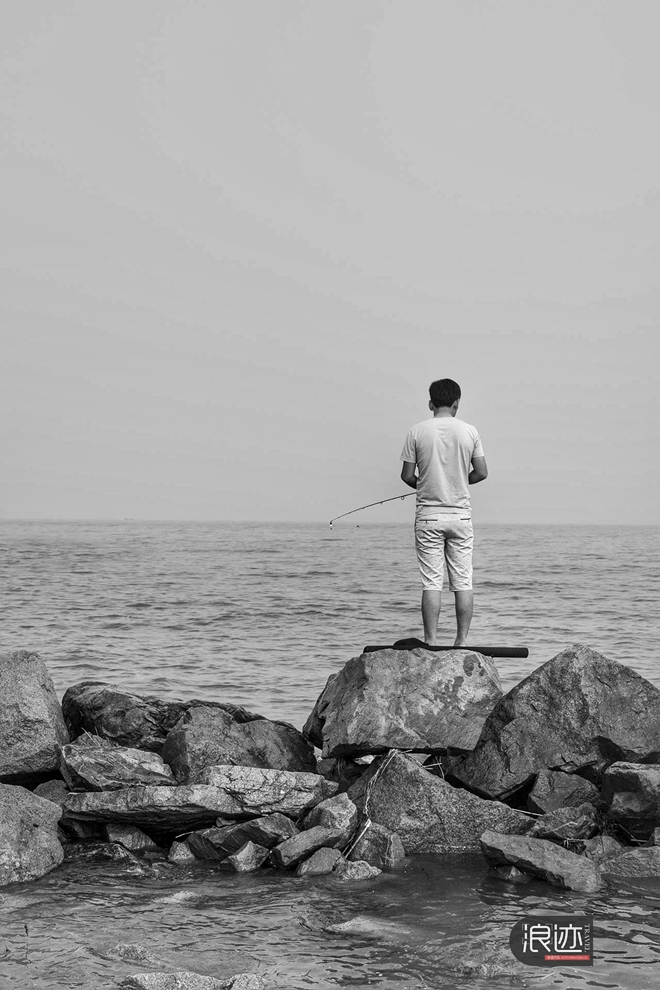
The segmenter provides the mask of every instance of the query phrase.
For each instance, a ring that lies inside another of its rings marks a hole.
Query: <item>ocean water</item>
[[[266,871],[240,878],[206,863],[183,869],[160,863],[136,875],[108,865],[66,865],[38,881],[1,889],[0,972],[9,987],[114,987],[127,972],[191,969],[223,979],[239,971],[260,972],[282,987],[483,988],[494,986],[617,987],[645,990],[660,982],[660,880],[618,882],[596,897],[586,898],[536,882],[516,888],[491,878],[479,856],[409,858],[401,869],[347,888],[331,878],[303,880]],[[410,526],[347,522],[329,525],[186,523],[0,522],[0,650],[27,649],[41,653],[60,693],[79,680],[98,679],[138,693],[233,702],[301,727],[328,677],[366,645],[421,634],[418,579]],[[628,665],[659,686],[660,603],[658,569],[660,529],[651,527],[503,527],[475,526],[475,614],[470,639],[473,644],[528,646],[528,660],[497,660],[505,690],[574,641],[584,643]],[[508,933],[516,920],[535,910],[594,914],[596,959],[593,969],[531,970],[522,976],[492,975],[468,962],[478,945],[486,952],[477,962],[508,959]],[[123,962],[113,947],[122,942],[138,942],[157,956],[162,966]],[[453,642],[453,597],[444,595],[440,641]]]

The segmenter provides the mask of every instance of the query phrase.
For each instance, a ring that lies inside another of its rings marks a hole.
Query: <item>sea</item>
[[[508,884],[491,876],[480,855],[409,856],[401,867],[368,881],[345,885],[330,876],[304,880],[269,870],[238,876],[207,862],[183,868],[160,862],[134,873],[115,864],[65,864],[40,880],[0,890],[0,976],[8,988],[112,988],[132,973],[190,971],[224,980],[240,972],[257,973],[273,987],[379,987],[383,990],[508,987],[616,987],[646,990],[660,985],[660,878],[611,881],[599,895],[576,894],[542,883]],[[46,662],[59,696],[82,680],[100,680],[134,693],[229,702],[302,727],[327,679],[366,646],[421,635],[420,590],[410,525],[346,520],[333,524],[122,521],[0,521],[0,650],[36,650]],[[572,643],[582,643],[631,668],[660,687],[660,528],[644,526],[500,526],[475,524],[475,613],[470,635],[471,645],[528,647],[529,658],[496,660],[505,691]],[[523,916],[568,913],[594,917],[593,967],[521,968],[509,950],[510,930]],[[453,595],[444,593],[439,642],[452,645],[454,632]]]

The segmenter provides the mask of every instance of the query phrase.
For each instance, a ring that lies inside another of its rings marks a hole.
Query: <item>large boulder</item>
[[[113,790],[131,786],[146,785],[174,786],[176,782],[172,771],[157,754],[139,749],[118,746],[100,737],[84,733],[73,742],[62,748],[60,769],[64,779],[71,789],[91,791]]]
[[[630,668],[579,644],[567,649],[536,670],[499,701],[487,719],[478,743],[471,753],[452,756],[445,763],[448,779],[486,797],[505,800],[533,783],[537,773],[544,768],[573,773],[577,771],[597,784],[607,766],[616,761],[655,762],[660,759],[660,691]]]
[[[162,752],[163,758],[171,767],[180,783],[195,783],[206,767],[224,764],[316,773],[316,760],[313,748],[293,726],[260,718],[240,723],[229,713],[217,708],[197,707],[188,711],[168,734]]]
[[[476,744],[485,720],[502,694],[499,676],[493,660],[471,651],[457,650],[437,653],[422,649],[407,651],[388,649],[352,658],[342,670],[330,677],[303,729],[304,735],[323,751],[323,758],[386,752],[391,748],[424,752],[453,748],[469,750]]]
[[[51,871],[62,862],[64,854],[58,838],[57,827],[61,814],[60,806],[35,795],[21,786],[0,784],[0,885],[35,879]]]
[[[611,765],[603,775],[601,798],[610,820],[621,826],[633,839],[649,839],[656,827],[660,826],[660,766],[625,762],[618,762]]]
[[[557,886],[586,893],[593,893],[601,889],[603,883],[598,866],[587,858],[580,856],[544,839],[530,839],[521,836],[505,835],[488,829],[481,837],[481,849],[488,863],[493,866],[510,865],[524,872],[545,880]]]
[[[525,833],[533,824],[532,817],[498,802],[484,800],[464,790],[457,789],[430,773],[409,756],[394,751],[374,761],[366,774],[347,792],[364,817],[398,834],[406,853],[478,851],[480,835],[488,829],[517,834]]]
[[[59,772],[59,748],[70,741],[51,677],[38,654],[24,650],[0,654],[0,782],[33,786]]]
[[[639,878],[655,876],[660,876],[660,847],[654,846],[631,849],[616,857],[605,859],[600,866],[602,872],[607,875],[623,877],[635,877]]]
[[[151,695],[142,696],[123,691],[100,681],[83,681],[71,687],[65,692],[62,702],[64,718],[72,740],[84,732],[104,737],[120,745],[161,753],[167,735],[186,712],[195,707],[214,708],[228,712],[238,722],[247,722],[263,718],[237,705],[198,700],[180,701],[167,701]]]

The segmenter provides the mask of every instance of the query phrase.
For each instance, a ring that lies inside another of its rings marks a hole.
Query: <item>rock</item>
[[[450,747],[469,750],[476,744],[486,717],[501,696],[500,680],[493,660],[463,649],[439,653],[421,649],[406,651],[388,649],[352,658],[342,670],[330,677],[303,729],[303,734],[322,750],[324,758],[384,752],[392,748],[429,752]]]
[[[381,825],[372,822],[347,855],[347,859],[351,861],[364,861],[379,868],[392,867],[405,858],[405,852],[400,836]]]
[[[447,779],[458,783],[483,796],[498,799],[509,798],[531,783],[539,770],[544,768],[573,773],[578,771],[596,783],[610,764],[618,760],[653,762],[660,759],[660,691],[630,668],[579,644],[567,649],[536,670],[499,701],[486,721],[480,739],[472,752],[451,757],[447,762]]]
[[[634,839],[648,839],[655,828],[660,826],[660,766],[649,765],[627,762],[618,762],[611,765],[604,774],[601,794],[603,805],[611,821],[622,827]]]
[[[0,784],[0,886],[13,882],[28,881],[42,876],[51,871],[62,862],[64,855],[62,847],[57,837],[57,826],[62,813],[59,805],[35,795],[21,786]]]
[[[135,974],[127,977],[118,985],[123,990],[228,990],[234,985],[227,981],[220,981],[210,977],[183,971],[172,973],[153,973]]]
[[[368,863],[363,861],[344,861],[338,863],[334,870],[334,875],[339,879],[345,881],[356,881],[374,878],[382,872],[379,868],[372,866]]]
[[[379,757],[348,793],[361,812],[375,822],[398,834],[406,853],[479,851],[479,837],[488,828],[515,834],[525,833],[532,825],[534,819],[499,802],[484,800],[464,790],[457,789],[427,771],[407,755],[394,752],[384,757]],[[365,811],[365,798],[370,785],[368,806]]]
[[[169,862],[179,865],[193,862],[197,859],[186,841],[173,841],[170,847],[167,858]]]
[[[282,869],[295,866],[298,862],[324,846],[334,847],[341,842],[342,836],[341,830],[320,826],[316,826],[301,832],[273,848],[271,855],[272,864]]]
[[[141,830],[134,826],[113,824],[103,826],[103,834],[106,841],[112,843],[118,843],[128,850],[134,853],[154,852],[159,850],[158,844]]]
[[[521,871],[513,866],[491,866],[490,870],[490,874],[504,881],[519,884],[525,884],[531,882],[532,876]]]
[[[509,982],[509,986],[528,986],[525,977],[529,977],[529,967],[514,957],[509,946],[493,944],[486,940],[481,944],[472,938],[464,942],[443,945],[439,962],[442,967],[464,978],[459,984],[446,982],[445,986],[449,989],[457,985],[464,987],[468,985],[485,986],[484,980],[492,981],[499,978],[492,986],[507,986],[501,978],[519,978],[522,982]],[[474,983],[475,978],[479,978],[479,984]]]
[[[206,767],[220,765],[244,766],[316,773],[316,760],[313,749],[298,730],[286,723],[274,722],[261,718],[239,724],[228,712],[213,708],[198,707],[188,710],[168,734],[163,749],[163,758],[171,767],[180,783],[192,783],[200,780],[200,774]]]
[[[188,842],[192,852],[200,859],[222,860],[238,850],[248,841],[270,849],[298,833],[298,829],[291,819],[281,814],[274,814],[243,822],[236,822],[192,833],[188,836]]]
[[[98,736],[83,734],[73,743],[62,747],[60,772],[71,789],[77,790],[96,791],[114,790],[132,786],[149,785],[174,786],[176,782],[172,771],[157,754],[134,748],[120,747]]]
[[[111,950],[113,954],[126,961],[142,963],[146,965],[155,966],[162,964],[162,959],[160,959],[146,948],[138,943],[120,943]]]
[[[586,840],[582,844],[582,855],[598,864],[602,864],[605,859],[613,858],[627,851],[627,848],[615,838],[606,834],[598,835]]]
[[[488,830],[482,835],[480,840],[482,851],[488,863],[496,866],[505,865],[512,865],[524,872],[548,881],[557,886],[587,893],[597,892],[602,887],[602,880],[597,866],[583,857],[559,847],[553,843],[542,839],[529,839],[525,836],[503,835],[494,831]]]
[[[216,782],[173,787],[141,786],[112,791],[69,794],[64,805],[65,819],[144,826],[155,838],[213,826],[219,815],[229,818],[247,819],[277,812],[297,818],[316,803],[331,795],[334,785],[315,774],[305,774],[253,768],[217,767],[207,771],[207,778]]]
[[[533,787],[527,799],[527,807],[530,811],[543,814],[565,807],[576,807],[584,803],[594,803],[598,796],[598,788],[591,782],[575,774],[569,774],[559,771],[540,769]]]
[[[345,792],[322,801],[311,810],[304,820],[303,825],[304,830],[318,825],[333,828],[341,831],[342,837],[342,845],[347,843],[355,830],[358,820],[358,809]]]
[[[597,832],[598,828],[596,817],[596,810],[593,805],[586,803],[576,808],[561,808],[544,815],[536,821],[532,827],[526,834],[526,838],[541,838],[560,843],[569,840],[591,839]]]
[[[237,872],[249,872],[261,867],[268,858],[270,850],[263,846],[248,841],[238,850],[234,853],[228,856],[225,862],[229,865]]]
[[[299,863],[294,871],[296,876],[306,876],[321,875],[331,873],[335,867],[343,858],[341,852],[337,848],[322,847],[317,850],[307,859]]]
[[[71,687],[65,692],[62,702],[63,715],[72,740],[84,732],[104,737],[120,745],[160,753],[167,735],[186,712],[195,707],[213,708],[228,712],[239,723],[263,718],[236,705],[197,700],[181,701],[165,701],[154,696],[141,696],[122,691],[110,685],[97,681],[83,681]]]
[[[651,834],[648,839],[646,845],[649,846],[660,846],[660,827],[656,827]]]
[[[317,763],[317,772],[329,780],[338,783],[338,793],[345,792],[365,771],[370,763],[359,760],[353,760],[349,758],[339,757],[335,758],[319,759]]]
[[[39,655],[24,650],[0,654],[0,782],[33,787],[59,771],[59,747],[70,741],[51,677]]]
[[[65,782],[59,779],[53,779],[40,784],[34,788],[34,794],[45,799],[62,806],[69,792],[69,790]]]
[[[604,874],[622,877],[642,877],[660,876],[660,847],[644,847],[633,849],[615,857],[606,859],[601,864],[601,870]]]
[[[68,861],[87,861],[91,862],[102,861],[123,862],[142,867],[136,856],[118,842],[88,842],[72,842],[66,845],[64,852],[64,858]]]

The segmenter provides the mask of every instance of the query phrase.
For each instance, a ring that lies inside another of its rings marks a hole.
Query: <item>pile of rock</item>
[[[205,859],[242,872],[266,865],[302,876],[331,872],[339,878],[368,877],[412,854],[482,850],[493,870],[512,880],[536,875],[572,889],[597,890],[604,875],[660,875],[660,753],[660,691],[633,671],[583,646],[574,646],[550,660],[504,696],[493,660],[469,651],[386,650],[355,657],[329,679],[302,731],[234,705],[197,700],[172,702],[128,693],[98,682],[83,682],[67,690],[60,707],[44,664],[36,655],[23,652],[0,656],[0,884],[43,875],[67,858],[102,858],[132,863],[166,856],[173,864]]]

